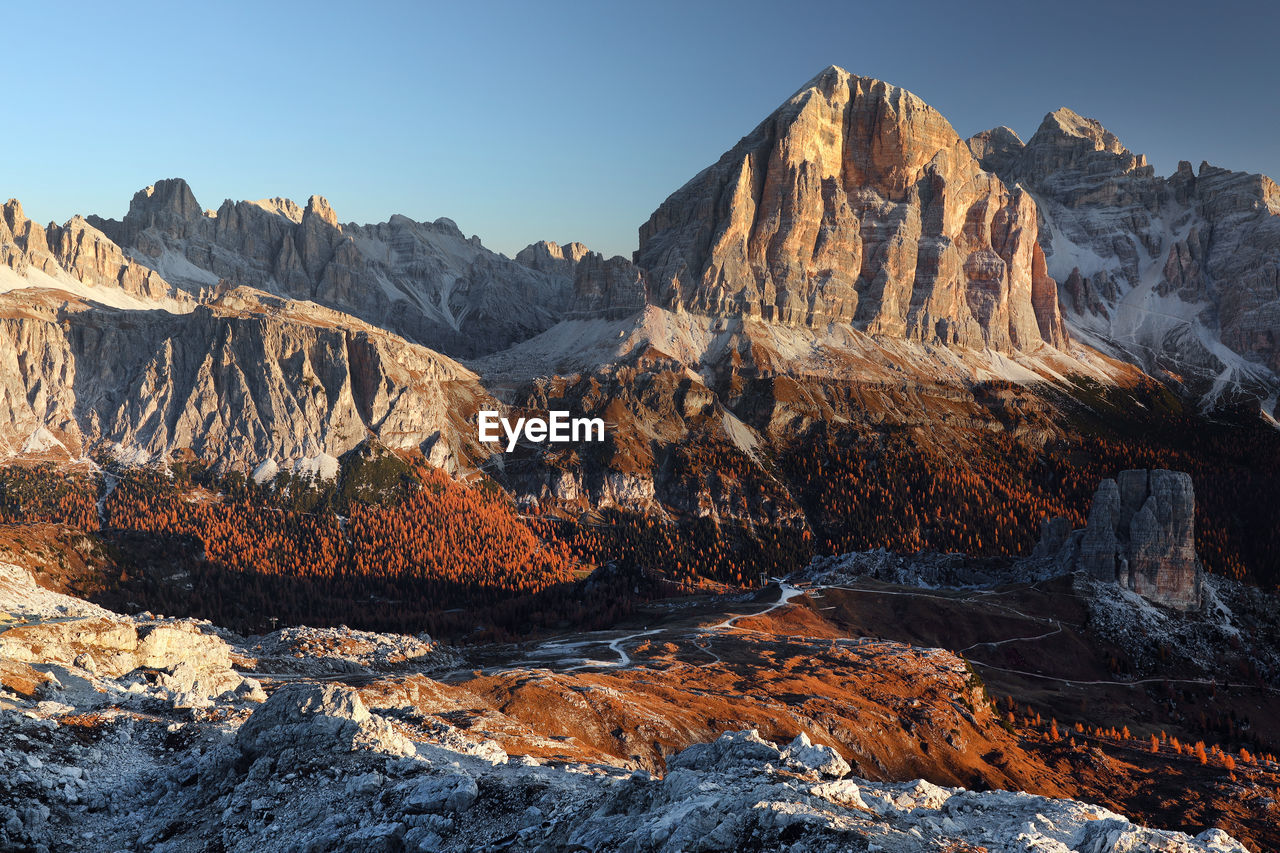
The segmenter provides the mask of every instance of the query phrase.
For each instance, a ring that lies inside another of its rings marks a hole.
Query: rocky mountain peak
[[[56,260],[50,255],[45,232],[25,216],[21,203],[16,199],[8,199],[0,213],[0,262],[22,275],[32,268],[51,275],[56,275],[58,268]],[[52,223],[49,229],[57,229]]]
[[[189,220],[203,217],[203,212],[187,182],[181,178],[163,179],[141,190],[133,196],[126,219],[133,219],[143,226],[158,224],[171,220]]]
[[[838,65],[832,64],[826,67],[797,90],[795,94],[798,95],[810,89],[821,89],[825,91],[830,91],[837,85],[842,84],[854,75]]]
[[[255,201],[224,201],[214,215],[204,215],[184,180],[161,181],[137,194],[123,221],[91,217],[86,220],[136,261],[191,294],[203,294],[223,281],[342,310],[438,350],[469,356],[534,336],[562,318],[573,296],[573,270],[557,274],[538,272],[486,249],[476,237],[466,237],[452,220],[443,217],[422,223],[400,215],[374,225],[342,224],[325,197],[313,194],[304,206],[280,197]],[[567,254],[580,257],[586,250],[575,246]]]
[[[845,181],[870,186],[891,200],[901,200],[937,152],[955,145],[959,138],[947,120],[919,97],[902,88],[871,77],[860,77],[832,64],[814,78],[775,113],[777,131],[789,124],[788,132],[778,135],[812,146],[802,153],[819,155],[824,143],[840,140],[845,148],[842,166],[851,172]],[[847,128],[836,122],[846,117],[854,122]]]
[[[429,224],[438,232],[446,234],[459,240],[464,240],[467,238],[453,219],[441,216]],[[412,220],[407,220],[407,218],[401,217],[402,221],[412,223]],[[396,221],[397,217],[393,216],[392,222]]]
[[[333,227],[338,227],[338,220],[336,214],[325,197],[318,195],[312,195],[309,199],[303,214],[303,218],[313,216]]]
[[[1084,117],[1064,106],[1046,115],[1038,129],[1028,141],[1018,157],[996,171],[1008,180],[1020,181],[1032,187],[1042,186],[1056,174],[1064,172],[1079,172],[1089,176],[1134,174],[1141,177],[1153,177],[1154,173],[1143,155],[1130,152],[1118,138],[1095,119]]]
[[[562,245],[552,241],[539,241],[526,247],[516,254],[516,262],[534,270],[573,277],[575,267],[589,251],[586,246],[578,242],[573,242]]]
[[[1034,306],[1032,297],[1037,231],[1035,202],[984,170],[944,116],[904,89],[832,66],[823,71],[716,162],[667,199],[641,229],[636,264],[647,270],[654,300],[703,314],[753,317],[775,323],[816,326],[845,321],[871,333],[974,348],[1023,349],[1062,341],[1057,331],[1046,339],[1040,328],[1061,329],[1054,317],[1038,318],[1036,305],[1056,305],[1056,285],[1043,276]]]
[[[22,221],[26,220],[20,200],[13,198],[9,198],[5,203],[3,207],[3,214],[5,222],[9,229],[13,230],[16,222]]]
[[[3,218],[3,227],[0,227],[0,237],[6,242],[12,240],[23,253],[29,256],[31,252],[41,253],[48,251],[43,230],[25,216],[21,203],[16,199],[9,199],[4,205],[0,214]]]
[[[1159,376],[1167,373],[1190,392],[1215,396],[1240,392],[1266,401],[1280,385],[1280,347],[1273,332],[1280,308],[1276,295],[1275,260],[1280,250],[1280,189],[1268,177],[1183,161],[1168,178],[1160,178],[1144,156],[1132,152],[1099,122],[1064,107],[1046,115],[1037,132],[1021,147],[993,130],[973,137],[968,145],[985,169],[995,173],[1009,186],[1022,186],[1034,199],[1041,217],[1040,242],[1049,275],[1062,285],[1067,321],[1081,338],[1123,356]],[[1151,311],[1150,299],[1169,300]]]
[[[121,304],[121,297],[135,297],[142,300],[170,300],[169,307],[174,307],[172,300],[183,298],[158,273],[132,260],[105,234],[83,217],[75,216],[62,226],[52,223],[43,228],[27,218],[19,201],[11,198],[0,212],[0,263],[27,279],[35,272],[46,277],[34,279],[33,284],[70,292],[77,296],[115,305]]]
[[[256,200],[248,203],[281,216],[296,224],[301,223],[304,213],[304,209],[291,199],[280,197],[272,197],[274,198]]]
[[[620,256],[606,258],[599,253],[591,251],[582,243],[574,242],[561,245],[550,241],[540,241],[523,248],[516,256],[515,261],[530,269],[569,283],[574,292],[565,319],[604,318],[614,320],[643,311],[648,301],[644,272],[632,262]]]
[[[1126,154],[1130,153],[1115,135],[1110,132],[1097,119],[1087,118],[1066,107],[1062,107],[1046,115],[1036,135],[1043,137],[1063,136],[1089,141],[1095,150],[1106,151],[1117,154]]]
[[[984,170],[998,174],[1005,170],[1021,153],[1026,146],[1018,134],[1007,126],[1001,126],[973,135],[967,142],[969,148]]]

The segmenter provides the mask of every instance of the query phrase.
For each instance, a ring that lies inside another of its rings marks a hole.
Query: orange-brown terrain
[[[115,607],[208,615],[248,633],[286,624],[431,625],[468,644],[450,672],[424,671],[406,656],[361,668],[309,671],[308,660],[360,655],[344,634],[235,659],[271,691],[304,675],[352,684],[370,707],[410,733],[431,737],[442,725],[547,763],[619,765],[662,773],[671,756],[728,731],[753,729],[777,744],[803,734],[838,751],[860,777],[887,782],[919,778],[943,785],[1020,791],[1098,803],[1145,824],[1191,832],[1218,825],[1258,851],[1275,848],[1280,777],[1270,756],[1280,748],[1268,722],[1280,717],[1280,699],[1250,647],[1211,646],[1208,657],[1188,663],[1179,644],[1158,636],[1119,637],[1099,626],[1094,599],[1068,576],[974,589],[920,588],[860,577],[820,583],[742,591],[764,571],[800,566],[816,546],[810,532],[762,527],[747,535],[705,520],[676,525],[624,514],[595,514],[573,521],[551,513],[518,514],[508,502],[374,449],[329,488],[269,491],[192,465],[169,479],[146,472],[122,472],[110,492],[86,474],[60,478],[43,469],[6,469],[6,507],[16,524],[0,525],[0,558],[33,568],[40,583]],[[1145,445],[1095,441],[1053,447],[1048,466],[1013,443],[982,472],[923,454],[914,458],[888,440],[870,457],[866,445],[811,441],[807,453],[788,462],[813,504],[807,511],[822,547],[941,542],[1006,555],[1026,546],[1026,519],[1051,510],[1084,519],[1085,471],[1131,459],[1161,461]],[[1224,485],[1209,477],[1197,539],[1225,575],[1250,545],[1233,526],[1212,523],[1229,503]],[[45,689],[41,672],[16,664],[3,672],[6,689],[34,700]],[[689,452],[682,477],[720,463]],[[998,575],[1012,564],[1006,556],[969,561]],[[1253,626],[1262,644],[1275,625],[1263,618]],[[1014,469],[1039,466],[1038,480],[1020,481]],[[817,487],[830,479],[845,486],[824,498]]]
[[[1175,753],[1173,742],[1184,729],[1157,722],[1159,707],[1143,685],[1124,685],[1070,620],[1081,615],[1065,580],[990,593],[928,592],[870,582],[862,589],[811,589],[776,608],[777,587],[735,604],[713,599],[646,607],[647,625],[521,647],[490,647],[478,656],[483,667],[433,679],[415,675],[353,680],[370,708],[413,709],[400,719],[408,726],[429,729],[435,719],[496,742],[509,753],[565,763],[625,760],[660,774],[667,757],[728,730],[757,729],[768,741],[787,742],[803,731],[815,743],[831,745],[863,778],[886,781],[922,778],[943,786],[1015,790],[1096,802],[1149,825],[1195,832],[1217,825],[1260,852],[1279,844],[1280,764],[1210,745],[1203,763],[1194,755],[1194,735],[1182,733],[1186,746]],[[1275,691],[1219,687],[1219,698],[1238,708],[1256,704],[1258,718],[1271,718],[1279,705]],[[1063,625],[1048,638],[1021,640],[1046,623]],[[1019,675],[996,667],[1014,663],[1052,676]],[[972,659],[944,649],[969,648]]]

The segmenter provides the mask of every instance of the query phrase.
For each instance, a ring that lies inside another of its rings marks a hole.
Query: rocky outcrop
[[[168,687],[170,681],[200,682],[199,665],[220,661],[216,642],[240,665],[253,664],[241,639],[201,623],[123,617],[36,586],[27,571],[0,563],[0,615],[44,624],[98,617],[107,623],[175,630],[152,641],[152,654],[184,657],[156,683],[136,672],[117,679],[89,664],[83,654],[69,664],[15,662],[0,644],[0,849],[202,850],[212,843],[226,851],[297,850],[585,850],[796,849],[827,853],[874,846],[885,853],[919,851],[924,837],[935,847],[1016,852],[1028,849],[1242,853],[1246,849],[1221,830],[1206,829],[1197,836],[1144,828],[1099,805],[1008,790],[969,790],[917,780],[894,782],[859,778],[840,752],[851,732],[827,722],[816,726],[834,745],[815,742],[769,699],[763,721],[788,733],[773,741],[754,728],[725,731],[719,723],[702,741],[669,752],[661,777],[637,768],[634,760],[595,751],[547,717],[547,708],[566,707],[589,726],[610,725],[604,702],[638,702],[646,739],[676,725],[687,744],[692,730],[645,705],[622,681],[572,683],[569,705],[535,705],[536,729],[513,728],[517,720],[489,706],[486,694],[416,676],[366,679],[361,689],[310,676],[280,678],[269,699],[259,690],[210,694],[197,713]],[[920,657],[935,658],[964,691],[939,705],[889,692],[902,714],[862,713],[867,736],[879,740],[892,730],[914,741],[933,725],[931,708],[965,727],[986,716],[982,687],[951,653],[903,646],[877,653],[878,640],[852,665],[881,679],[887,666],[919,674]],[[540,663],[504,673],[542,693],[556,676]],[[953,728],[947,739],[960,754],[973,747]],[[735,674],[724,697],[735,705],[743,699]],[[500,737],[520,751],[509,753],[488,736]],[[871,757],[861,748],[850,749],[860,763]],[[888,768],[876,758],[869,765],[883,775]],[[720,688],[700,681],[699,695]]]
[[[574,277],[576,266],[589,251],[584,244],[573,242],[561,245],[551,241],[540,241],[527,247],[516,254],[515,261],[533,270],[546,273],[570,280]]]
[[[1185,160],[1168,178],[1158,177],[1142,155],[1133,153],[1098,122],[1064,108],[1049,114],[1025,146],[1004,127],[971,137],[968,144],[984,168],[997,173],[1009,185],[1022,185],[1035,199],[1042,217],[1039,239],[1047,260],[1047,272],[1063,286],[1068,321],[1086,341],[1107,347],[1154,373],[1169,375],[1193,391],[1218,396],[1239,392],[1266,398],[1280,389],[1280,229],[1280,189],[1266,176],[1229,171],[1202,163],[1197,171]]]
[[[395,731],[387,721],[370,713],[355,690],[340,684],[288,684],[281,687],[241,725],[236,736],[236,744],[245,756],[254,759],[267,755],[275,757],[287,752],[346,752],[358,749],[368,749],[394,755],[412,755],[415,749],[409,740]]]
[[[560,277],[572,283],[573,295],[566,317],[570,319],[599,319],[616,320],[638,313],[648,305],[644,271],[620,255],[605,259],[600,253],[589,251],[581,242],[562,245],[544,241],[530,245],[517,254],[516,261],[532,269]]]
[[[1004,125],[973,135],[967,142],[969,148],[984,169],[999,174],[1010,167],[1024,148],[1025,144],[1016,132]]]
[[[1065,570],[1081,571],[1100,581],[1114,582],[1150,600],[1177,609],[1198,609],[1202,602],[1202,570],[1194,544],[1195,505],[1192,479],[1187,473],[1158,469],[1122,471],[1116,479],[1102,480],[1095,494],[1085,528],[1071,532],[1065,518],[1047,519],[1034,556],[1052,558]]]
[[[14,665],[26,664],[48,674],[33,682],[36,699],[66,691],[93,706],[108,701],[104,693],[180,708],[209,708],[220,697],[227,701],[262,701],[265,697],[258,682],[234,672],[231,646],[207,624],[191,620],[125,617],[38,587],[26,569],[0,562],[0,613],[15,614],[19,623],[0,634],[0,658],[9,674],[6,685],[14,681]]]
[[[74,457],[96,447],[138,461],[163,458],[176,449],[190,449],[203,458],[250,469],[263,462],[338,457],[372,436],[391,448],[429,448],[458,463],[484,452],[466,421],[488,397],[474,374],[445,357],[334,311],[238,288],[189,313],[91,310],[77,305],[41,307],[15,294],[0,296],[0,450],[19,451],[47,432],[41,447],[58,446]]]
[[[641,312],[647,303],[646,283],[643,271],[632,263],[619,256],[606,259],[598,253],[589,252],[576,265],[574,279],[574,297],[568,314],[570,318],[586,319],[597,317],[614,320]]]
[[[51,223],[44,229],[25,216],[20,202],[11,198],[0,210],[0,263],[19,275],[31,279],[30,286],[79,286],[81,292],[103,291],[102,295],[110,300],[112,291],[146,299],[182,299],[186,296],[173,287],[154,270],[133,261],[103,233],[78,215],[62,226]]]
[[[259,668],[269,671],[317,675],[398,671],[424,672],[461,666],[463,662],[457,654],[424,634],[413,636],[367,632],[346,628],[315,628],[299,626],[279,630],[261,637],[249,650],[256,656]]]
[[[326,199],[313,195],[304,207],[286,199],[234,202],[227,200],[215,211],[202,211],[186,181],[170,178],[137,192],[123,221],[92,217],[88,220],[142,263],[193,294],[225,282],[334,307],[440,351],[467,357],[491,352],[534,335],[560,320],[572,296],[572,277],[554,263],[582,254],[579,244],[532,252],[528,266],[487,250],[476,237],[467,238],[450,219],[419,223],[400,215],[375,225],[342,224]]]
[[[814,326],[846,322],[871,333],[964,347],[1015,350],[1063,344],[1062,326],[1055,317],[1056,285],[1046,274],[1037,278],[1037,205],[1021,188],[1007,186],[981,167],[968,147],[939,113],[904,89],[832,67],[822,72],[719,160],[667,199],[641,228],[636,263],[647,271],[656,302],[708,314],[752,317],[775,323]]]
[[[603,764],[544,762],[527,756],[496,765],[444,746],[424,745],[417,756],[396,757],[378,749],[349,747],[362,715],[348,687],[285,685],[240,728],[233,746],[223,745],[218,720],[163,725],[147,719],[110,721],[96,736],[94,748],[77,747],[70,726],[17,714],[0,716],[0,846],[6,849],[118,849],[199,850],[212,843],[231,853],[284,849],[338,851],[446,851],[639,850],[666,853],[694,850],[797,850],[830,853],[859,849],[909,853],[930,848],[1014,853],[1028,849],[1152,853],[1246,853],[1247,848],[1220,829],[1207,829],[1195,836],[1143,827],[1108,809],[1082,802],[1002,790],[978,791],[939,786],[922,779],[890,783],[832,774],[798,761],[751,731],[727,733],[714,743],[672,756],[672,770],[662,777]],[[165,739],[192,742],[177,753]],[[264,731],[255,720],[280,721]]]

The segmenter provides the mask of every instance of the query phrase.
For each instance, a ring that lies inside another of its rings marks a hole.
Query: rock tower
[[[1182,610],[1197,609],[1202,603],[1202,570],[1194,545],[1194,489],[1189,473],[1158,469],[1122,471],[1116,479],[1103,480],[1095,493],[1085,529],[1072,531],[1066,518],[1045,519],[1040,543],[1032,556],[1053,557],[1068,571],[1082,571],[1099,580],[1113,581],[1156,603]]]

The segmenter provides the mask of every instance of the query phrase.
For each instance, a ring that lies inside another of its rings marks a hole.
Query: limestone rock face
[[[419,223],[400,215],[375,225],[342,224],[326,199],[313,195],[304,207],[284,198],[223,203],[216,212],[203,211],[184,180],[170,178],[138,192],[121,222],[90,216],[89,221],[143,264],[194,295],[223,281],[334,307],[440,351],[463,356],[481,355],[533,336],[561,319],[572,297],[573,273],[554,262],[574,263],[586,249],[577,244],[551,250],[547,243],[537,261],[522,264],[485,249],[475,237],[467,238],[450,219]]]
[[[1096,491],[1085,529],[1067,534],[1065,519],[1046,520],[1041,540],[1033,557],[1055,557],[1065,569],[1082,571],[1099,580],[1118,583],[1152,601],[1179,609],[1197,609],[1202,603],[1202,570],[1196,553],[1194,534],[1194,491],[1191,477],[1187,473],[1157,469],[1124,471],[1114,480],[1103,480]]]
[[[647,288],[643,271],[624,258],[617,256],[607,259],[595,252],[589,252],[576,265],[574,280],[574,297],[568,316],[572,318],[602,317],[606,319],[619,319],[642,311],[647,303]]]
[[[138,666],[157,668],[171,668],[183,663],[221,669],[232,669],[232,663],[229,645],[216,635],[205,634],[191,622],[173,622],[140,626],[137,652]]]
[[[561,245],[551,241],[540,241],[529,246],[517,253],[515,261],[531,269],[569,279],[573,278],[576,266],[589,251],[583,243],[575,242]]]
[[[404,784],[406,795],[404,801],[406,811],[417,814],[430,813],[464,812],[476,801],[478,794],[478,786],[471,776],[461,773],[442,776],[413,780]]]
[[[775,323],[815,326],[844,321],[871,333],[967,347],[1012,350],[1062,343],[1062,328],[1056,317],[1056,282],[1042,273],[1036,281],[1037,208],[1030,195],[983,170],[971,151],[939,113],[904,89],[832,67],[818,75],[730,151],[671,196],[641,228],[637,264],[648,271],[650,290],[658,304],[708,314],[752,317]]]
[[[0,634],[0,663],[0,680],[11,682],[16,679],[20,688],[35,690],[49,679],[28,676],[22,664],[61,668],[65,680],[73,682],[79,673],[110,679],[126,676],[137,685],[145,680],[135,670],[153,670],[165,699],[178,707],[208,707],[216,697],[241,696],[257,702],[264,698],[259,684],[234,672],[230,646],[204,623],[182,620],[158,620],[147,617],[124,617],[38,587],[29,571],[9,564],[0,564],[0,609],[21,614],[25,622]],[[99,701],[95,692],[91,701]]]
[[[1155,374],[1172,376],[1194,392],[1216,396],[1242,391],[1264,399],[1280,390],[1280,188],[1266,176],[1229,171],[1202,163],[1197,172],[1185,161],[1167,178],[1158,177],[1142,155],[1132,153],[1098,122],[1064,108],[1049,114],[1025,145],[1003,127],[971,137],[969,146],[984,168],[997,173],[1008,185],[1022,185],[1036,200],[1042,219],[1039,235],[1048,274],[1062,285],[1066,322],[1086,341],[1106,348]]]
[[[1025,144],[1015,131],[1005,126],[1002,126],[976,134],[968,140],[968,146],[985,170],[1000,174],[1011,165],[1021,152]]]
[[[128,258],[123,251],[100,231],[78,215],[62,226],[51,224],[44,229],[25,216],[20,202],[11,198],[0,210],[0,262],[22,277],[34,272],[44,277],[33,279],[32,286],[51,286],[74,283],[91,292],[97,288],[105,291],[118,290],[127,295],[152,299],[179,299],[185,297],[153,270]]]
[[[582,243],[572,243],[561,246],[553,242],[542,241],[528,246],[516,255],[516,261],[534,270],[557,276],[571,282],[573,294],[566,317],[570,319],[600,318],[614,320],[640,313],[648,303],[644,271],[620,255],[605,259],[600,253],[590,251]]]
[[[466,421],[488,397],[474,374],[450,359],[334,311],[237,288],[185,315],[158,311],[111,311],[76,305],[42,307],[17,293],[0,296],[0,451],[19,452],[42,435],[74,457],[90,448],[119,449],[137,461],[164,457],[173,450],[189,448],[203,458],[251,469],[264,460],[284,461],[341,455],[372,436],[393,448],[440,446],[460,461],[482,451]]]

